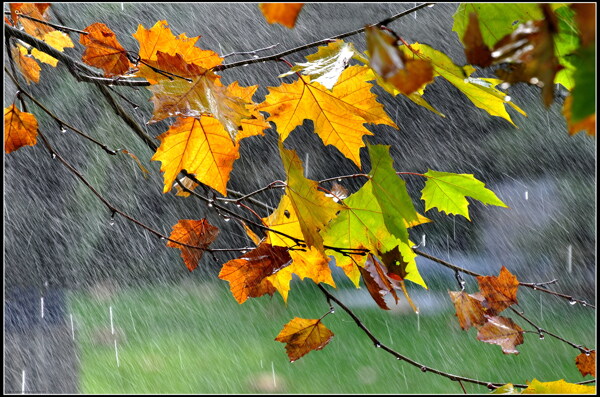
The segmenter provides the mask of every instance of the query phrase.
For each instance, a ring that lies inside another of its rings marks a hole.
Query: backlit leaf
[[[164,184],[163,193],[169,192],[177,176],[182,169],[194,174],[198,180],[216,190],[226,197],[227,193],[227,184],[234,162],[239,156],[239,145],[234,143],[219,121],[212,117],[202,115],[200,118],[184,117],[177,118],[176,122],[167,131],[157,137],[162,142],[151,160],[162,162],[161,170],[164,174]]]
[[[80,43],[86,47],[82,60],[87,64],[102,69],[107,77],[125,74],[132,66],[128,59],[126,50],[121,45],[116,38],[116,34],[103,23],[94,23],[83,30],[89,34],[80,36]]]
[[[488,307],[498,313],[510,306],[518,303],[517,298],[517,294],[519,282],[515,276],[503,266],[502,267],[498,276],[478,276],[477,279],[481,292],[486,301]]]
[[[397,40],[390,34],[378,27],[372,26],[368,26],[365,31],[368,53],[369,51],[369,65],[376,73],[382,77],[385,82],[389,83],[405,95],[409,95],[423,88],[427,84],[433,80],[433,69],[430,60],[411,57],[407,57],[404,52],[400,51],[397,44]]]
[[[43,41],[52,47],[62,52],[66,48],[73,48],[74,45],[70,38],[66,33],[56,30],[46,33],[43,37]],[[40,61],[49,64],[54,67],[56,67],[58,60],[43,52],[33,48],[31,51],[32,56],[33,56]]]
[[[589,354],[581,353],[576,357],[575,362],[578,369],[583,376],[590,375],[594,377],[596,376],[596,350],[591,350]]]
[[[478,328],[477,339],[484,342],[494,344],[501,346],[504,354],[518,354],[519,352],[516,348],[516,346],[524,342],[523,335],[523,330],[509,318],[498,316],[488,317],[484,325]]]
[[[275,340],[286,344],[285,349],[290,361],[293,362],[311,351],[323,349],[330,341],[334,335],[328,328],[323,325],[320,319],[305,319],[296,317],[286,324],[277,336]]]
[[[264,295],[266,293],[272,294],[274,290],[269,281],[265,279],[291,263],[291,258],[286,247],[273,246],[263,242],[260,246],[236,259],[230,260],[224,264],[218,276],[221,279],[229,282],[231,292],[238,303],[243,303],[250,297],[256,297]]]
[[[353,44],[344,42],[343,40],[336,40],[327,45],[319,47],[316,53],[306,56],[308,62],[295,64],[290,71],[279,75],[280,78],[299,72],[310,77],[312,81],[322,84],[326,89],[332,89],[341,74],[348,65],[351,59],[358,53]]]
[[[259,7],[267,22],[271,24],[278,23],[290,28],[294,27],[298,16],[303,6],[303,3],[260,3]]]
[[[493,205],[508,208],[495,194],[494,192],[486,188],[484,183],[478,180],[471,174],[458,174],[429,170],[424,174],[427,178],[421,197],[425,202],[425,212],[436,206],[439,211],[443,211],[449,214],[454,214],[461,215],[470,220],[468,209],[469,202],[466,199],[467,196],[477,200],[487,205]]]
[[[185,264],[190,271],[194,270],[198,265],[206,249],[217,237],[219,233],[219,229],[209,223],[206,219],[196,220],[183,219],[173,226],[173,230],[169,238],[189,245],[200,247],[198,248],[187,247],[171,241],[167,241],[167,246],[180,249],[183,260]]]
[[[406,187],[405,181],[397,175],[393,165],[393,160],[389,154],[390,146],[380,145],[368,145],[368,150],[371,163],[371,170],[369,173],[373,188],[373,193],[380,205],[387,229],[393,234],[405,242],[408,242],[408,233],[406,229],[406,225],[418,220],[418,216]]]
[[[279,145],[285,173],[286,171],[287,181],[285,190],[290,199],[292,205],[295,210],[304,239],[308,247],[315,247],[319,250],[323,251],[323,240],[319,232],[324,229],[340,208],[338,204],[326,197],[324,193],[318,189],[318,183],[304,177],[304,170],[301,161],[293,150],[285,149],[280,140]]]
[[[523,394],[596,394],[596,386],[580,385],[566,382],[562,379],[558,381],[545,382],[541,382],[534,378],[531,382],[526,382],[529,386],[520,393]]]
[[[493,79],[475,78],[470,75],[476,70],[469,65],[462,67],[458,66],[445,54],[426,45],[417,43],[412,43],[409,49],[405,46],[400,47],[408,56],[415,57],[422,59],[430,60],[435,73],[434,76],[439,76],[447,80],[462,92],[476,106],[486,111],[491,115],[503,118],[515,125],[510,116],[506,110],[505,105],[509,105],[524,116],[525,112],[512,102],[510,97],[503,92],[495,88],[503,80]]]
[[[364,146],[363,135],[374,135],[362,125],[366,123],[384,124],[397,128],[385,112],[382,105],[376,101],[375,95],[370,92],[372,85],[366,82],[368,67],[350,66],[343,72],[332,90],[328,90],[320,84],[315,82],[309,83],[309,77],[305,77],[290,84],[283,84],[278,87],[269,87],[269,93],[266,97],[264,102],[258,106],[259,110],[267,112],[271,115],[267,120],[275,123],[281,140],[284,141],[295,128],[303,123],[306,118],[313,121],[315,133],[319,135],[325,145],[333,145],[344,155],[360,167],[360,148]]]
[[[14,104],[4,109],[4,145],[6,153],[10,153],[24,146],[31,146],[35,145],[37,141],[38,125],[37,120],[33,114],[25,112],[21,112]]]
[[[169,117],[181,116],[188,117],[199,117],[203,115],[210,115],[221,123],[231,138],[235,140],[243,120],[252,117],[252,111],[247,108],[252,107],[253,103],[231,93],[229,88],[221,84],[217,75],[209,71],[193,79],[191,83],[178,77],[172,81],[164,80],[147,88],[155,94],[151,99],[154,105],[153,117],[148,122],[153,123]]]

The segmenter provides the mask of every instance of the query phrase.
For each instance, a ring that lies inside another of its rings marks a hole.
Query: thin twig
[[[276,47],[280,45],[277,42],[276,44],[263,48],[251,51],[239,52],[234,52],[224,55],[221,56],[221,58],[225,58],[236,55],[246,55],[255,54],[259,52],[265,51]]]
[[[51,27],[58,30],[65,32],[72,32],[85,35],[87,35],[90,33],[84,31],[52,23],[32,17],[28,15],[21,13],[18,10],[17,13],[18,17],[28,19]],[[9,11],[4,13],[6,14],[6,13],[10,14],[10,11]]]

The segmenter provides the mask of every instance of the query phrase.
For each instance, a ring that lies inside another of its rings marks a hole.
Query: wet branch
[[[418,368],[423,372],[430,372],[447,378],[453,381],[471,383],[485,386],[492,390],[493,390],[506,384],[509,382],[489,382],[452,374],[424,365],[408,357],[401,354],[382,343],[366,326],[356,314],[330,293],[320,284],[317,285],[328,301],[328,303],[332,301],[336,304],[351,317],[356,324],[369,338],[376,348],[379,348],[394,356],[398,360],[404,361]],[[527,388],[529,385],[515,384],[512,386],[519,388]]]
[[[90,34],[84,31],[64,26],[52,23],[42,20],[35,18],[17,11],[18,18],[23,18],[34,21],[41,24],[49,26],[53,28],[67,33],[71,32],[86,35]],[[11,15],[10,11],[5,11],[5,16],[6,14]]]

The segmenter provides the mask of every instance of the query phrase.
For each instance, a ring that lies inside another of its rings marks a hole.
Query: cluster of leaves
[[[266,98],[260,104],[252,101],[258,86],[242,87],[237,81],[224,86],[219,72],[228,68],[220,55],[196,46],[199,37],[173,34],[166,21],[159,21],[149,29],[140,24],[133,36],[139,44],[138,52],[125,50],[110,27],[96,22],[81,32],[82,62],[102,70],[105,77],[115,79],[145,79],[154,107],[149,124],[173,118],[172,126],[157,138],[161,141],[151,160],[162,162],[165,194],[178,186],[178,195],[189,196],[200,182],[226,197],[230,175],[244,139],[259,136],[274,125],[279,138],[279,151],[285,173],[284,192],[276,209],[255,224],[264,233],[262,237],[245,224],[247,233],[257,247],[223,264],[218,278],[228,281],[236,302],[277,292],[287,301],[293,275],[335,287],[329,257],[358,288],[361,279],[378,306],[389,311],[388,294],[398,304],[400,289],[414,310],[418,312],[408,293],[405,280],[428,288],[418,271],[408,229],[431,220],[417,212],[405,184],[394,167],[389,146],[365,144],[364,136],[374,135],[364,124],[379,124],[398,129],[372,91],[375,82],[393,96],[401,95],[443,117],[423,96],[426,88],[438,78],[446,79],[478,107],[513,124],[506,106],[526,115],[498,86],[523,81],[541,86],[545,105],[553,103],[553,83],[575,80],[570,118],[570,133],[584,120],[587,133],[593,134],[587,110],[582,110],[582,81],[588,78],[586,59],[571,62],[568,54],[554,55],[554,42],[564,43],[564,35],[574,33],[581,44],[576,53],[583,59],[591,47],[588,29],[580,7],[551,9],[547,5],[530,12],[529,5],[515,8],[534,18],[514,17],[521,23],[501,40],[491,40],[478,26],[490,24],[490,15],[499,15],[478,5],[466,4],[455,14],[455,30],[462,36],[469,65],[459,66],[441,51],[420,43],[407,43],[390,29],[376,25],[365,28],[367,53],[358,52],[352,43],[333,39],[279,77],[296,76],[294,81],[269,88]],[[477,327],[479,340],[500,345],[504,353],[518,353],[515,346],[523,343],[523,330],[510,319],[498,314],[516,302],[517,279],[503,267],[498,277],[479,277],[480,293],[449,292],[462,328]],[[360,151],[366,145],[371,165],[369,172],[355,176],[368,180],[352,195],[337,181],[327,189],[323,183],[306,178],[303,164],[296,152],[285,148],[284,142],[305,119],[313,120],[314,131],[325,145],[331,145],[362,170]],[[467,196],[488,205],[507,207],[497,196],[472,174],[459,174],[429,170],[424,174],[412,173],[425,179],[422,195],[426,212],[433,208],[470,219]],[[202,256],[219,235],[219,229],[205,220],[181,219],[174,227],[166,246],[180,249],[183,260],[190,272],[197,267]],[[324,316],[318,319],[293,318],[275,339],[285,344],[291,362],[314,350],[322,349],[334,335],[322,322]],[[25,32],[60,51],[73,45],[67,35],[25,16],[46,22],[48,5],[12,3],[10,25],[23,27]],[[38,126],[34,114],[21,111],[14,105],[5,109],[5,151],[9,153],[26,145],[35,145]],[[39,66],[34,59],[56,66],[45,54],[17,43],[11,55],[27,82],[39,82]],[[268,23],[278,22],[292,28],[303,4],[260,4]],[[484,67],[501,63],[509,69],[498,73],[499,79],[473,77],[474,65]],[[568,77],[558,71],[567,62],[572,73]],[[577,20],[577,27],[562,28],[571,18]],[[180,171],[192,178],[178,179]]]

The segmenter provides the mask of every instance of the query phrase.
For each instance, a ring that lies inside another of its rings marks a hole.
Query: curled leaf
[[[523,335],[523,329],[521,328],[509,318],[498,316],[492,316],[487,318],[487,320],[484,325],[480,327],[477,335],[477,339],[483,342],[500,345],[504,354],[518,354],[519,352],[516,347],[524,342]]]
[[[82,60],[87,64],[102,69],[107,77],[125,74],[129,69],[131,65],[127,56],[127,52],[118,41],[114,32],[103,23],[94,23],[86,28],[87,35],[81,35],[80,39],[80,43],[86,47]]]
[[[482,297],[469,294],[464,291],[448,291],[451,299],[455,307],[456,315],[459,321],[460,326],[465,331],[472,327],[483,325],[486,321],[485,312],[486,314],[486,309],[482,303]]]

